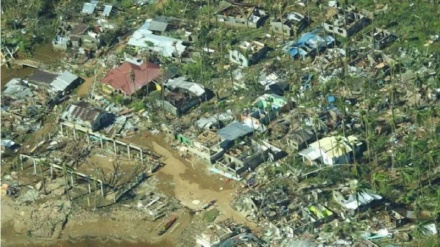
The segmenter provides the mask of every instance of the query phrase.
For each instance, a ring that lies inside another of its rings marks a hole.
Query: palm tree
[[[390,180],[388,174],[385,173],[381,171],[376,171],[378,172],[373,173],[371,177],[371,184],[374,190],[377,191],[385,191],[389,185]]]

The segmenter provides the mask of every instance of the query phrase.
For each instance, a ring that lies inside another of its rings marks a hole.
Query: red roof
[[[107,76],[101,80],[102,83],[107,84],[111,86],[116,90],[120,90],[126,94],[131,95],[152,81],[160,77],[161,72],[160,70],[160,66],[152,63],[148,62],[148,70],[146,62],[139,66],[129,62],[125,62],[118,67],[119,68],[112,69],[108,72]],[[133,74],[134,76],[134,82],[133,79]]]

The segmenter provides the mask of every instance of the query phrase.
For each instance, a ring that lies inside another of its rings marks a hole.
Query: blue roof
[[[334,103],[336,99],[335,98],[334,96],[330,95],[326,97],[328,98],[327,99],[328,103]]]
[[[331,44],[335,41],[334,38],[328,35],[323,38],[313,32],[311,32],[303,34],[297,42],[293,41],[286,44],[286,46],[282,49],[287,53],[288,53],[293,57],[294,57],[299,54],[303,57],[308,56],[309,52],[315,49],[320,49],[327,46]]]
[[[253,132],[252,128],[237,121],[235,121],[224,127],[225,128],[220,129],[218,133],[221,138],[225,140],[232,141],[236,140],[237,138],[245,136]]]

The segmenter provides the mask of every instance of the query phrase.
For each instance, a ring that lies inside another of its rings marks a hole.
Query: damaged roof
[[[165,85],[169,87],[171,89],[183,89],[188,91],[194,94],[199,97],[205,94],[205,89],[200,84],[192,82],[186,81],[186,78],[184,77],[179,77],[177,78],[168,80],[168,81]]]
[[[50,85],[52,87],[52,91],[58,92],[56,91],[64,91],[79,78],[79,77],[67,71],[65,71],[65,72],[58,76]]]
[[[71,35],[80,35],[84,34],[87,30],[88,29],[88,25],[86,24],[84,24],[80,23],[82,24],[78,24],[74,26],[70,32]]]
[[[235,121],[224,127],[225,128],[220,129],[218,133],[221,138],[225,140],[232,141],[240,137],[246,136],[247,135],[253,132],[252,128],[237,121]]]
[[[82,122],[87,124],[91,126],[92,124],[98,117],[101,113],[107,113],[103,110],[95,107],[86,102],[81,101],[70,105],[62,115],[61,118],[64,120],[75,122]]]
[[[40,82],[49,84],[50,83],[55,80],[58,75],[56,74],[55,74],[40,70],[36,70],[28,79],[29,81],[34,82]]]
[[[148,49],[160,53],[166,57],[173,57],[173,55],[181,56],[184,51],[186,50],[186,46],[181,43],[184,41],[168,37],[158,35],[154,35],[151,30],[149,30],[152,20],[150,19],[145,22],[138,30],[136,30],[130,38],[127,44],[143,49]]]
[[[81,13],[86,14],[93,14],[95,10],[96,6],[96,3],[84,3],[83,8]]]
[[[13,78],[5,85],[5,89],[2,93],[2,95],[12,97],[10,98],[23,99],[28,98],[33,96],[32,90],[26,84],[26,83],[19,78]]]
[[[104,5],[104,9],[102,15],[106,17],[110,16],[110,14],[112,10],[113,6],[111,5]]]

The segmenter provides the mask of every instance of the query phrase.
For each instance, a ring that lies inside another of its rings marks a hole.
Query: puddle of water
[[[51,63],[56,62],[59,58],[63,56],[64,53],[58,52],[53,51],[51,43],[47,43],[36,47],[32,58],[45,63]],[[32,74],[36,70],[33,68],[27,67],[15,69],[8,69],[6,65],[1,67],[1,87],[3,90],[3,87],[7,82],[13,78],[24,78]]]

